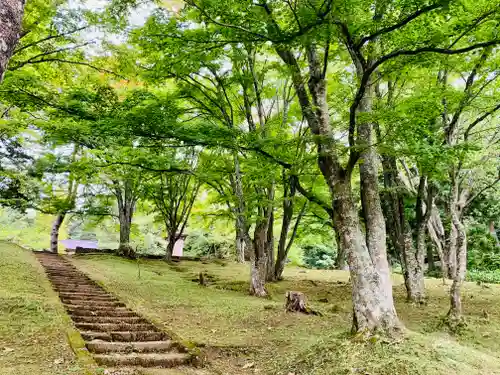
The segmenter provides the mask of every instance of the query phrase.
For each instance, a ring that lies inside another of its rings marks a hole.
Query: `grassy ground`
[[[288,268],[285,273],[285,281],[268,285],[271,299],[258,299],[247,295],[248,271],[246,265],[186,262],[170,266],[160,261],[130,261],[109,256],[87,256],[74,259],[75,264],[119,296],[133,308],[153,320],[164,323],[167,328],[185,339],[204,346],[203,351],[209,361],[208,367],[196,373],[216,374],[312,374],[316,375],[337,374],[447,374],[500,374],[500,343],[497,339],[500,333],[500,286],[469,283],[464,287],[464,303],[469,327],[458,337],[450,336],[440,324],[447,311],[449,286],[436,279],[428,280],[429,304],[423,308],[406,305],[404,287],[399,276],[394,277],[394,289],[398,313],[409,331],[402,340],[391,342],[376,340],[370,343],[357,343],[347,337],[351,321],[350,289],[347,273],[339,271],[323,271]],[[322,312],[322,317],[283,313],[284,293],[288,290],[297,290],[306,293],[313,308]],[[209,274],[210,285],[204,288],[195,282],[200,271]]]
[[[31,252],[14,245],[0,242],[0,375],[22,375],[26,374],[41,375],[75,375],[86,374],[76,362],[73,354],[67,342],[66,333],[69,326],[68,320],[56,294],[52,291],[49,283],[40,265]]]

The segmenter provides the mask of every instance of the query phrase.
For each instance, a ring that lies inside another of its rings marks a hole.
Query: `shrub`
[[[335,260],[336,256],[334,248],[319,244],[309,244],[302,246],[303,253],[303,257],[304,265],[309,268],[322,269],[333,269],[335,264]]]
[[[230,257],[231,255],[235,253],[234,242],[222,237],[217,237],[209,233],[201,232],[193,232],[187,236],[184,248],[185,252],[197,256],[214,257],[212,258],[222,259]]]
[[[467,271],[466,280],[469,281],[487,283],[489,283],[500,284],[500,270],[493,271],[473,270],[469,270]]]
[[[468,269],[489,271],[500,270],[500,247],[497,246],[495,238],[481,227],[472,227],[468,233],[468,254],[467,265]]]

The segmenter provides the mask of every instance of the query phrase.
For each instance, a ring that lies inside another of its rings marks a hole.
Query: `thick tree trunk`
[[[167,237],[167,244],[165,256],[165,261],[170,262],[172,261],[172,257],[174,248],[176,241],[176,235],[173,231],[173,233],[169,233]]]
[[[130,237],[132,218],[133,213],[131,207],[123,207],[119,209],[120,237],[119,242],[118,253],[122,255],[127,257],[131,257],[135,254],[130,244]]]
[[[133,191],[133,185],[129,180],[125,180],[122,184],[118,181],[113,181],[114,185],[114,194],[117,200],[119,224],[120,224],[120,236],[119,241],[118,254],[126,257],[135,258],[135,252],[131,246],[130,241],[130,237],[132,220],[135,207],[136,198]]]
[[[20,38],[25,1],[23,0],[0,0],[0,84],[2,81],[9,61]]]
[[[51,236],[50,251],[54,253],[58,253],[58,252],[59,230],[62,225],[66,215],[65,213],[58,213],[52,225]]]
[[[266,297],[268,294],[265,286],[267,271],[267,256],[266,252],[267,236],[267,226],[268,228],[267,220],[261,220],[256,225],[254,233],[253,249],[251,263],[251,271],[250,294],[260,297]]]
[[[410,302],[419,304],[424,303],[425,299],[424,269],[425,255],[426,250],[425,245],[425,227],[420,226],[417,230],[417,249],[413,245],[411,235],[411,230],[408,230],[405,236],[405,243],[404,247],[405,255],[405,278],[407,293],[407,300]]]
[[[334,207],[338,218],[336,227],[339,232],[342,247],[346,250],[349,262],[349,266],[352,284],[353,314],[353,331],[368,334],[377,330],[391,332],[400,328],[400,324],[394,306],[392,291],[392,286],[389,276],[387,260],[385,260],[386,268],[379,271],[378,267],[383,267],[385,261],[375,258],[373,260],[366,244],[365,237],[361,230],[357,210],[351,194],[351,188],[349,180],[332,187],[334,199]]]
[[[358,125],[358,143],[364,150],[360,156],[362,160],[359,167],[360,173],[361,197],[366,229],[366,241],[373,264],[381,279],[380,284],[389,287],[385,292],[392,303],[392,287],[390,277],[390,270],[387,257],[386,230],[378,186],[378,156],[376,150],[373,146],[374,142],[373,128],[373,124],[368,122],[363,122]],[[359,113],[371,113],[372,109],[373,91],[371,82],[368,82],[365,94],[359,106]]]

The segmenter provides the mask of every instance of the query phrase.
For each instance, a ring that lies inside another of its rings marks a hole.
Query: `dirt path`
[[[52,283],[67,311],[85,341],[87,349],[91,352],[96,362],[101,366],[114,367],[153,367],[170,368],[190,364],[191,357],[182,346],[174,341],[149,322],[139,316],[85,275],[63,258],[57,255],[43,253],[36,256],[44,267],[48,277]]]

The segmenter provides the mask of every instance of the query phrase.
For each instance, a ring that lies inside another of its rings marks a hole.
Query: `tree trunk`
[[[436,268],[435,261],[434,263],[434,258],[433,245],[429,243],[428,245],[427,243],[427,248],[428,272],[431,272],[435,270]]]
[[[20,38],[25,1],[23,0],[0,0],[0,84],[2,81],[9,61]]]
[[[120,237],[119,241],[118,254],[128,257],[133,257],[135,253],[130,244],[130,237],[133,209],[127,205],[124,207],[119,208]]]
[[[238,218],[236,221],[236,235],[235,244],[236,250],[237,260],[240,264],[245,262],[245,252],[246,248],[245,243],[245,234],[241,232],[243,231],[240,225]]]
[[[256,225],[254,233],[253,249],[251,263],[251,271],[250,294],[260,297],[266,297],[268,294],[265,285],[267,270],[267,258],[266,254],[267,234],[267,226],[268,228],[267,220],[260,220]]]
[[[65,218],[66,213],[58,213],[52,225],[51,236],[50,251],[57,254],[58,252],[59,230],[62,225]]]
[[[165,261],[170,262],[172,261],[172,257],[174,248],[176,241],[176,236],[175,232],[171,232],[173,233],[169,233],[167,237],[167,244],[165,256]]]
[[[462,319],[461,287],[465,278],[466,270],[467,251],[466,232],[465,227],[460,220],[459,214],[456,211],[452,213],[452,224],[455,228],[455,231],[457,235],[456,240],[456,259],[452,286],[450,290],[450,309],[448,316],[452,325],[455,326],[459,325]]]
[[[333,196],[335,200],[333,205],[338,219],[336,225],[341,241],[341,245],[347,253],[352,284],[353,315],[353,331],[366,334],[379,330],[387,332],[391,332],[400,328],[400,323],[394,307],[391,282],[387,270],[376,268],[384,263],[376,258],[373,260],[366,244],[365,238],[361,230],[357,210],[352,196],[350,182],[345,181],[332,187]]]
[[[359,167],[360,173],[361,198],[366,228],[366,242],[373,265],[377,272],[380,279],[380,284],[387,287],[384,292],[392,304],[393,299],[392,294],[392,287],[390,277],[390,270],[387,257],[386,230],[378,186],[378,156],[376,150],[373,146],[374,142],[373,128],[373,124],[365,121],[358,125],[358,143],[364,150],[360,156],[362,160]],[[373,90],[371,82],[368,82],[364,96],[359,106],[359,110],[360,114],[372,112],[372,100]],[[394,313],[395,317],[395,311],[393,306]]]
[[[457,230],[455,226],[451,221],[450,223],[448,237],[444,250],[444,256],[446,264],[444,270],[447,278],[453,280],[456,273],[457,263],[456,264],[457,254]],[[452,215],[450,210],[449,216]],[[454,205],[453,201],[450,205]]]
[[[266,272],[266,281],[274,281],[275,279],[274,275],[275,267],[274,241],[274,213],[275,212],[271,211],[268,222],[266,240],[266,257],[267,261]]]
[[[287,243],[288,232],[290,227],[293,215],[293,202],[291,196],[290,198],[286,192],[284,193],[283,208],[283,214],[282,223],[279,241],[278,246],[278,251],[274,273],[275,280],[281,280],[282,276],[285,266],[288,252]],[[286,186],[283,187],[287,192]]]
[[[235,209],[236,217],[236,242],[237,240],[236,248],[238,252],[238,258],[241,263],[252,258],[253,246],[249,234],[249,230],[250,226],[247,221],[246,210],[246,204],[243,190],[242,179],[238,155],[235,152],[233,156],[234,162],[234,173],[231,179],[231,185],[237,200],[237,205]]]
[[[291,222],[292,222],[293,206],[289,205],[285,208],[285,203],[283,203],[283,219],[281,223],[281,228],[280,239],[278,243],[278,256],[276,259],[276,265],[274,271],[274,280],[281,280],[283,277],[283,272],[285,269],[286,260],[288,253],[286,243]]]

